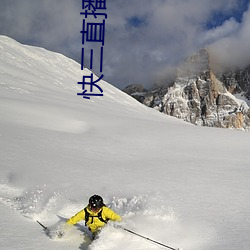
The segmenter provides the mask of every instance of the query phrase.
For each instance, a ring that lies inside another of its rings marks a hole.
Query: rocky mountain
[[[249,66],[243,69],[240,69],[228,70],[225,72],[217,75],[218,79],[224,83],[228,91],[233,94],[240,94],[248,100],[250,100],[250,64]]]
[[[250,109],[247,103],[250,98],[250,67],[243,69],[232,70],[224,72],[215,72],[212,67],[209,53],[205,48],[185,60],[185,62],[178,68],[175,81],[170,85],[155,86],[149,90],[145,90],[142,85],[130,85],[123,90],[142,103],[159,111],[197,125],[226,128],[249,129],[250,125]]]

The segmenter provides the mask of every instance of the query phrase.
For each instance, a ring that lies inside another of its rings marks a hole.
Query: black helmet
[[[97,195],[92,195],[94,196],[91,196],[89,200],[89,204],[90,208],[94,210],[98,210],[104,206],[103,200],[101,196]]]

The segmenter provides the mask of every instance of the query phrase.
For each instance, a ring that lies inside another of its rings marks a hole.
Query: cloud
[[[209,45],[240,29],[240,24],[233,18],[224,21],[223,25],[218,26],[212,30],[207,30],[206,25],[217,12],[229,17],[237,7],[237,1],[233,0],[225,1],[224,0],[218,1],[213,0],[209,1],[198,1],[194,0],[178,1],[164,1],[136,0],[130,5],[118,0],[115,5],[116,14],[111,11],[108,16],[112,16],[109,26],[113,29],[106,35],[113,38],[106,44],[108,52],[106,56],[109,67],[108,73],[108,77],[119,72],[116,77],[117,83],[123,85],[133,82],[142,83],[147,86],[160,79],[166,78],[167,72],[185,58],[199,49]],[[135,18],[139,20],[141,25],[136,26],[131,24],[129,29],[127,20]]]
[[[217,55],[226,61],[230,60],[227,49],[235,48],[241,44],[241,54],[247,54],[245,50],[249,49],[247,41],[249,41],[249,13],[246,12],[241,22],[234,14],[242,8],[238,0],[199,0],[153,0],[107,0],[107,16],[105,30],[104,63],[103,75],[106,80],[118,87],[122,88],[131,83],[141,83],[148,87],[155,82],[168,78],[168,73],[182,60],[204,46],[210,46]],[[83,17],[79,14],[82,9],[82,3],[78,0],[45,0],[41,1],[27,0],[0,0],[0,33],[11,36],[21,42],[37,45],[62,53],[80,62],[82,21]],[[98,49],[99,44],[84,44],[86,50],[90,48]],[[99,59],[97,51],[95,61]],[[213,23],[212,29],[207,27]],[[223,21],[219,23],[219,16]],[[94,19],[88,18],[88,22]],[[88,56],[86,56],[86,62],[88,62]]]
[[[228,20],[224,21],[224,23],[220,26],[216,26],[218,27],[208,30],[204,31],[203,35],[201,36],[200,43],[203,44],[210,44],[216,41],[220,40],[233,34],[237,33],[240,27],[240,25],[233,17]]]
[[[71,41],[74,45],[78,38],[80,42],[80,35],[81,21],[79,13],[80,12],[81,2],[74,0],[70,1],[64,0],[45,0],[41,1],[23,0],[22,1],[16,0],[1,0],[0,5],[0,33],[7,35],[21,42],[40,46],[57,51],[63,52],[69,56],[72,52],[72,48],[70,48]]]
[[[215,40],[214,42],[210,44],[210,50],[214,56],[216,61],[220,64],[224,65],[225,67],[246,66],[250,64],[250,55],[249,57],[250,45],[249,41],[250,39],[250,9],[244,13],[241,23],[238,23],[238,27],[224,37],[220,39]],[[226,28],[226,23],[221,29]]]

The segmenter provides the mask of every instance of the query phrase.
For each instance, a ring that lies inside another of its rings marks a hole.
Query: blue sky
[[[106,12],[108,16],[106,20],[105,27],[104,63],[103,68],[104,79],[117,87],[122,88],[131,83],[141,83],[148,87],[157,82],[166,81],[174,68],[185,58],[202,48],[210,48],[217,61],[226,64],[243,64],[250,63],[249,57],[250,45],[250,19],[249,0],[143,0],[106,0],[107,7]],[[9,36],[20,42],[43,47],[66,55],[80,62],[82,44],[81,43],[82,17],[79,13],[83,10],[81,0],[45,0],[41,1],[27,0],[0,0],[0,34]],[[92,47],[95,51],[99,45],[93,44],[85,44],[86,51]],[[98,61],[98,53],[94,53],[95,61]],[[86,55],[86,66],[87,68],[89,59]],[[98,74],[95,64],[93,71]]]
[[[224,13],[223,10],[218,10],[214,11],[211,15],[211,17],[208,21],[206,25],[206,28],[209,29],[215,28],[218,26],[222,26],[225,21],[233,17],[236,21],[240,23],[242,22],[243,14],[247,11],[249,3],[249,0],[239,0],[237,4],[236,8],[234,8],[228,13]]]

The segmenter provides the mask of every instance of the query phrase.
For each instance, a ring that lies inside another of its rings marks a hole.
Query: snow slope
[[[186,250],[209,250],[216,249],[225,250],[250,250],[250,201],[249,132],[197,127],[147,108],[106,82],[100,82],[104,92],[104,97],[93,97],[88,100],[76,95],[81,90],[77,84],[83,75],[91,73],[86,69],[82,71],[77,63],[61,55],[39,48],[22,45],[7,37],[0,36],[0,210],[2,215],[0,227],[0,249],[47,249],[134,250],[141,249],[145,250],[162,249],[162,247],[109,225],[102,231],[99,238],[92,245],[84,234],[85,228],[83,223],[68,230],[63,239],[50,239],[36,222],[36,219],[53,228],[59,220],[58,215],[67,218],[79,211],[87,204],[89,196],[96,193],[102,195],[107,205],[113,209],[123,217],[122,225],[131,230],[172,247],[180,247]]]

